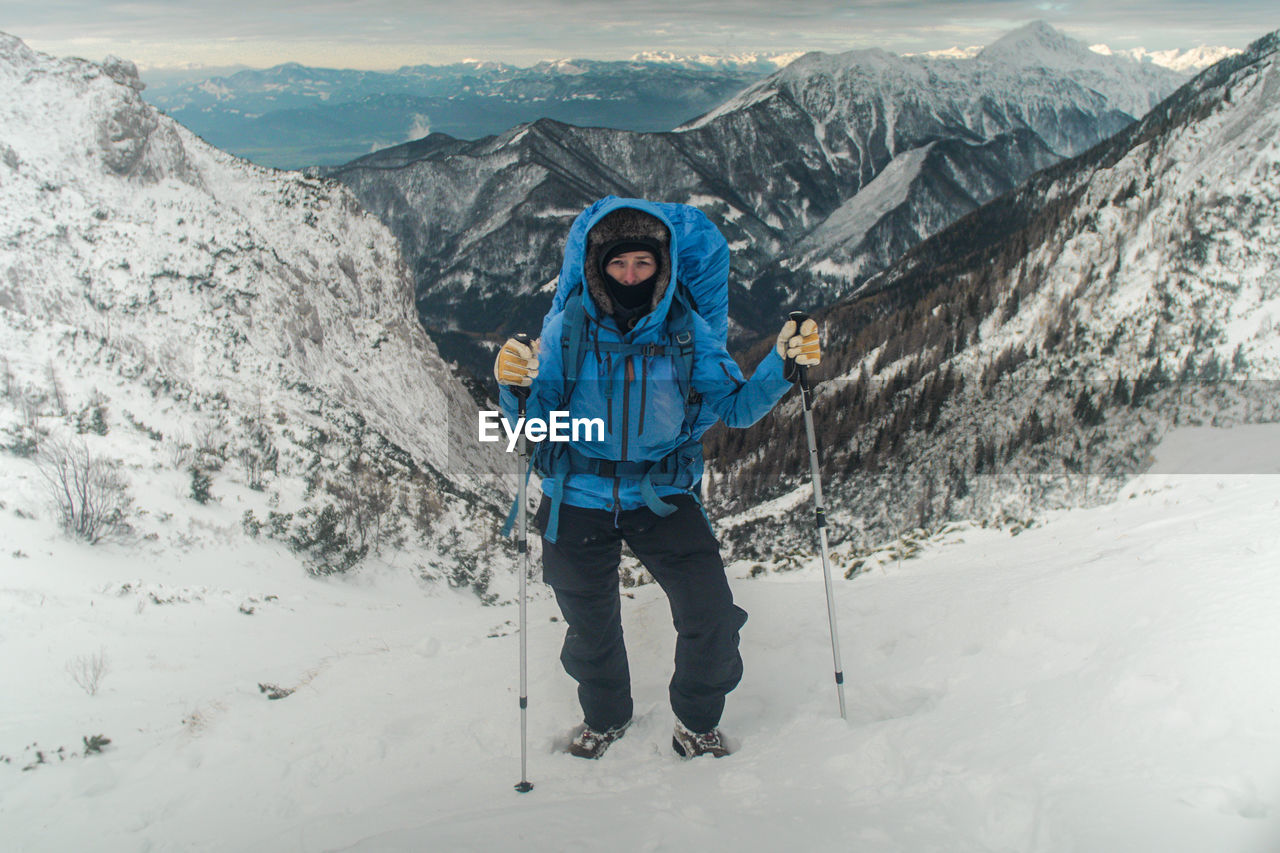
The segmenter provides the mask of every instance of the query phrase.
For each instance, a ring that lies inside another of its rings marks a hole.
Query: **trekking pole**
[[[527,780],[527,628],[526,589],[529,564],[527,538],[526,483],[526,469],[528,465],[528,457],[525,434],[521,429],[519,444],[518,486],[517,509],[519,520],[517,548],[521,558],[519,586],[519,691],[521,758],[521,781],[514,786],[516,791],[525,793],[533,790],[533,784]],[[526,405],[530,390],[528,386],[510,386],[518,401],[518,416],[522,421],[526,412]],[[527,346],[532,345],[529,335],[517,334],[514,339]]]
[[[837,622],[830,566],[824,502],[821,483],[817,444],[812,415],[813,390],[808,375],[807,365],[796,364],[802,394],[805,426],[807,438],[815,504],[815,526],[819,536],[836,683],[841,717],[847,720],[843,675],[839,645]],[[795,322],[797,334],[808,316],[802,312],[790,312],[789,319]]]

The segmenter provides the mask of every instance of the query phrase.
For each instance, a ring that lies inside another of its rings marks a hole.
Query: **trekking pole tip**
[[[522,780],[521,782],[517,783],[514,787],[517,792],[524,793],[530,792],[534,787],[532,783],[526,780]]]

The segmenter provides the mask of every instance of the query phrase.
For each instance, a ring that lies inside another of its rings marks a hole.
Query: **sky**
[[[625,59],[648,49],[690,54],[786,53],[810,50],[832,52],[876,46],[901,53],[990,43],[1001,33],[1040,18],[1072,37],[1117,48],[1188,48],[1203,44],[1241,47],[1280,26],[1275,0],[963,0],[876,2],[869,0],[802,0],[782,5],[773,0],[615,0],[609,3],[584,0],[449,0],[311,0],[213,0],[96,2],[92,0],[5,1],[0,8],[0,29],[47,53],[99,60],[111,53],[134,61],[143,69],[243,65],[262,68],[288,62],[327,67],[390,69],[413,64],[442,64],[467,58],[497,60],[526,65],[550,58]]]

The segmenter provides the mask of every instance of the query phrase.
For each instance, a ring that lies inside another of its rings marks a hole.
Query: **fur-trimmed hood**
[[[620,241],[637,239],[656,242],[659,248],[657,263],[658,268],[649,310],[653,312],[663,301],[671,280],[672,262],[670,229],[660,218],[636,207],[624,206],[610,211],[599,219],[588,232],[583,262],[583,277],[590,295],[601,315],[617,314],[617,307],[603,279],[601,264],[605,252]]]

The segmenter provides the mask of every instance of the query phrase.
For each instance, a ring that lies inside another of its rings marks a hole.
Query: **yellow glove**
[[[777,338],[777,350],[783,358],[798,365],[811,366],[819,364],[821,359],[818,324],[813,318],[806,318],[797,332],[795,320],[787,320]]]
[[[494,373],[497,380],[501,385],[529,386],[538,373],[539,362],[538,355],[539,341],[534,341],[531,347],[512,338],[506,341],[500,349],[495,364]]]

